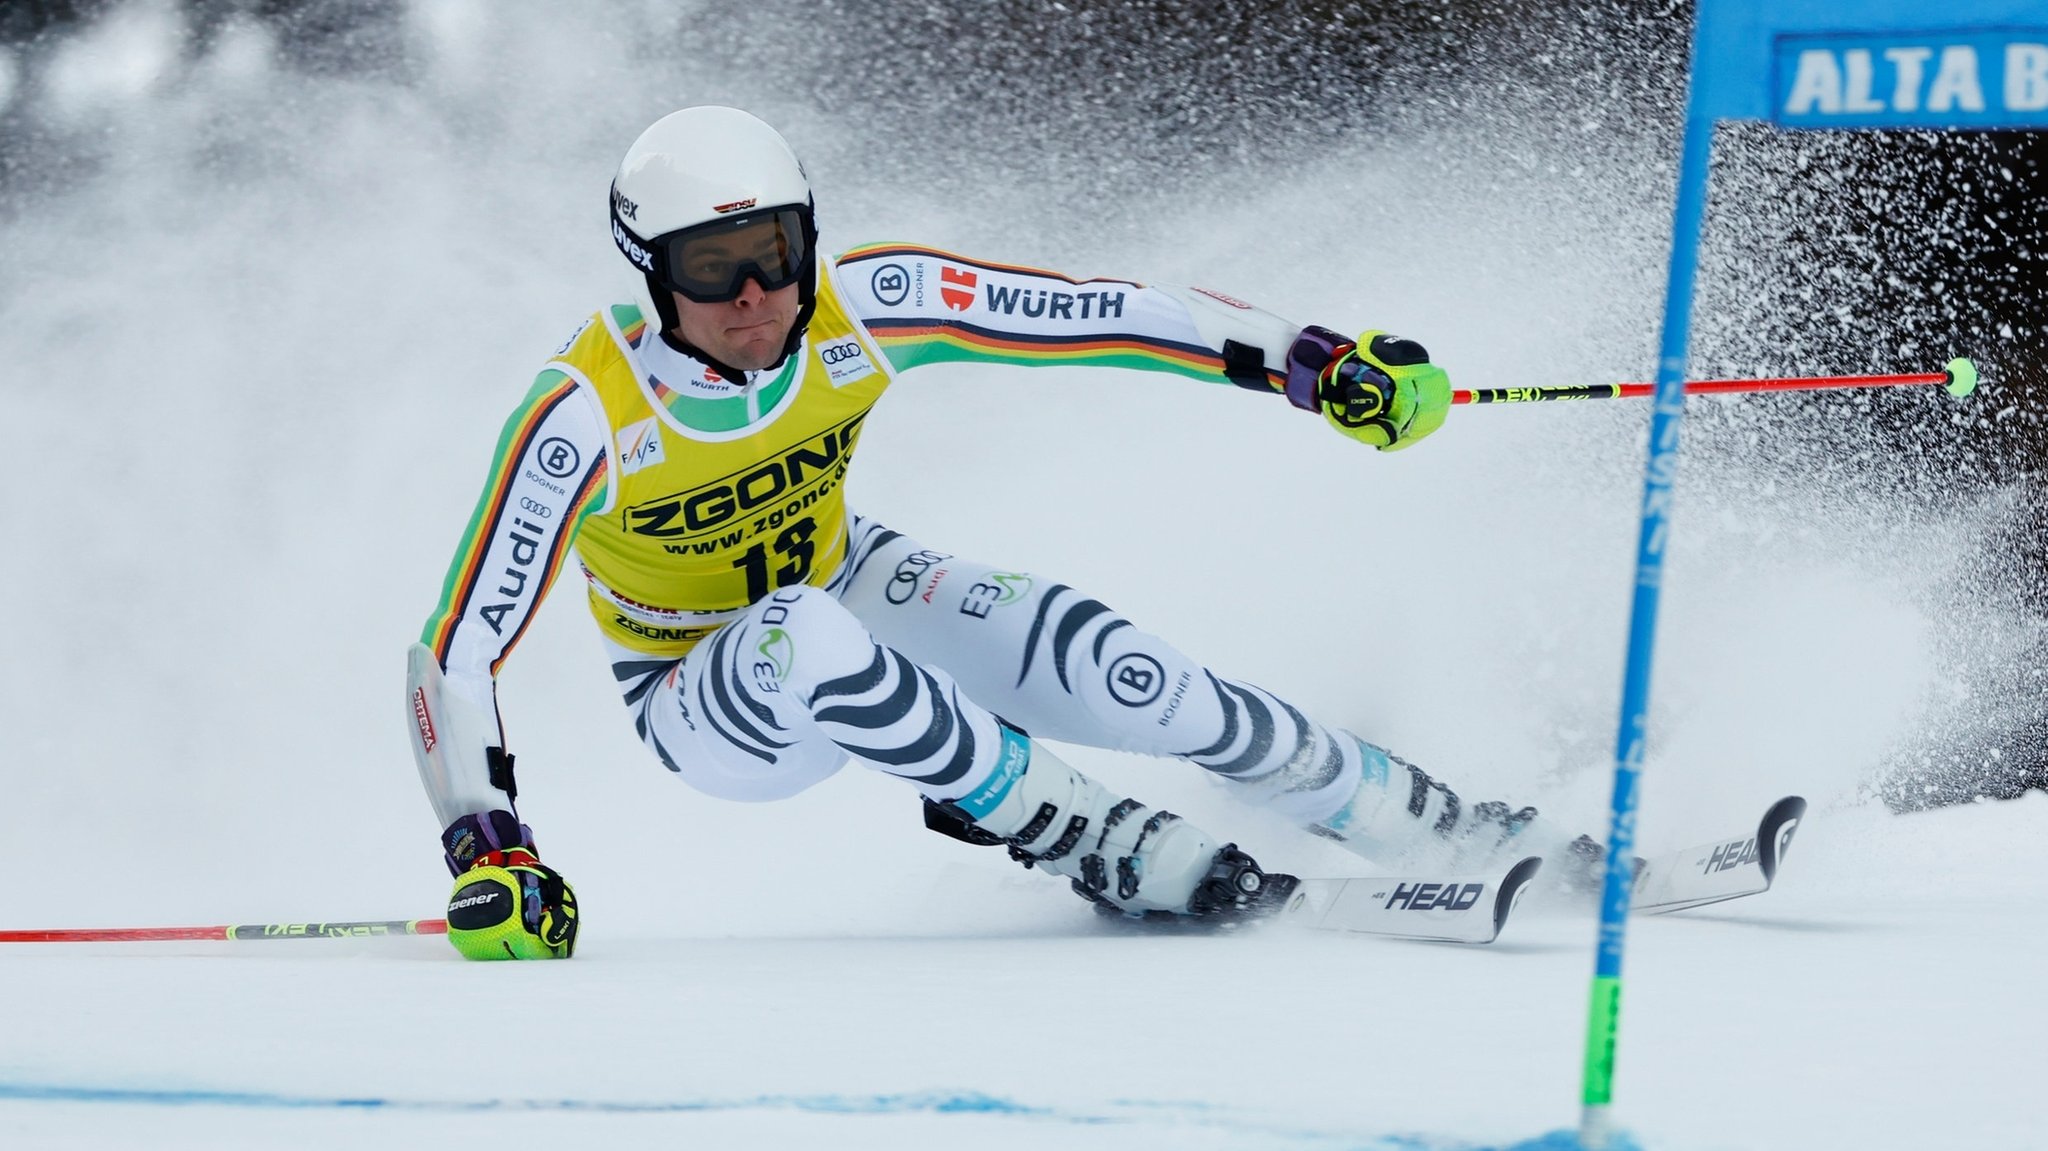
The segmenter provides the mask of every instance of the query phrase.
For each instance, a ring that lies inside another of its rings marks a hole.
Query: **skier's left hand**
[[[1289,397],[1300,405],[1311,391],[1315,405],[1332,427],[1349,437],[1383,450],[1400,450],[1426,436],[1444,424],[1452,398],[1447,373],[1429,361],[1427,352],[1420,344],[1379,331],[1367,331],[1351,344],[1325,329],[1309,328],[1302,333],[1289,357]]]

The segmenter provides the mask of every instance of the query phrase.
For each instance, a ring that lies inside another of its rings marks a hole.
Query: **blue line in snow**
[[[1061,1109],[1023,1103],[970,1090],[871,1095],[759,1096],[753,1098],[652,1101],[513,1099],[448,1100],[298,1095],[282,1093],[192,1089],[149,1089],[0,1082],[0,1101],[134,1105],[418,1112],[569,1112],[599,1114],[682,1114],[745,1111],[779,1111],[832,1115],[894,1115],[927,1114],[996,1116],[1070,1125],[1178,1124],[1219,1128],[1285,1140],[1292,1146],[1342,1148],[1351,1151],[1579,1151],[1575,1133],[1563,1130],[1507,1145],[1477,1145],[1453,1139],[1412,1136],[1362,1136],[1280,1127],[1203,1102],[1116,1101],[1097,1111]],[[1642,1151],[1627,1136],[1617,1136],[1610,1151]]]

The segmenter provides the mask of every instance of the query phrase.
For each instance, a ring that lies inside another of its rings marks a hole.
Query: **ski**
[[[1540,857],[1523,858],[1503,872],[1474,875],[1420,875],[1301,880],[1283,914],[1283,919],[1312,928],[1429,941],[1486,944],[1496,939],[1528,884],[1542,866]]]
[[[1640,859],[1632,899],[1633,910],[1643,914],[1663,914],[1766,892],[1772,885],[1807,805],[1803,797],[1789,796],[1779,800],[1766,811],[1754,833],[1745,838],[1729,838],[1654,857]]]

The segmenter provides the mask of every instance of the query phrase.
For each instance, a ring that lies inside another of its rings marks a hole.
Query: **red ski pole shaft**
[[[1979,377],[1972,361],[1960,358],[1950,361],[1943,372],[1894,375],[1803,377],[1687,381],[1683,390],[1688,394],[1709,394],[1942,384],[1953,396],[1967,396],[1974,391]],[[1453,391],[1452,404],[1494,404],[1589,399],[1641,398],[1654,394],[1654,383],[1617,383],[1613,384],[1459,390]]]
[[[448,925],[444,919],[289,923],[216,926],[83,929],[0,930],[0,943],[164,941],[172,940],[235,941],[311,938],[360,938],[381,936],[446,934]]]

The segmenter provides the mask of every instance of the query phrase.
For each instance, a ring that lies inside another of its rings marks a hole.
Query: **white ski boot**
[[[1259,914],[1280,910],[1298,882],[1293,876],[1266,873],[1234,844],[1219,845],[1207,833],[1175,815],[1111,793],[1035,743],[1029,743],[1028,764],[990,809],[976,818],[965,805],[975,799],[926,804],[927,827],[972,843],[1008,845],[1012,858],[1070,878],[1074,890],[1106,913],[1148,918]]]
[[[1464,803],[1453,789],[1402,759],[1359,740],[1366,765],[1359,788],[1339,811],[1308,826],[1310,832],[1339,842],[1353,852],[1383,863],[1396,858],[1410,864],[1458,869],[1483,867],[1514,853],[1542,853],[1550,846],[1544,834],[1531,832],[1539,816],[1536,807],[1512,808],[1503,802]]]

